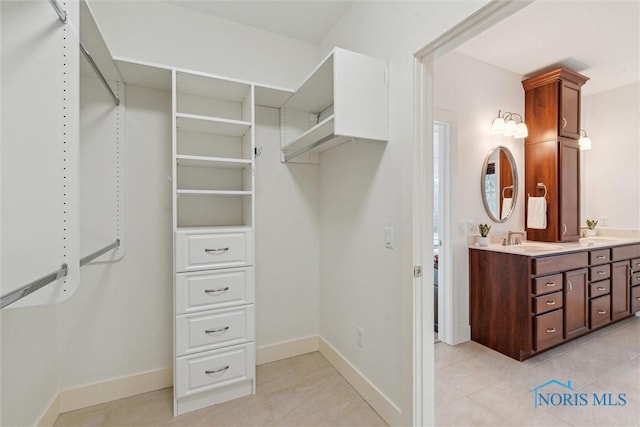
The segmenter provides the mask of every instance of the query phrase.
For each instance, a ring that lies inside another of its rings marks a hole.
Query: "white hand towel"
[[[508,215],[511,209],[512,205],[512,198],[503,198],[502,202],[502,206],[501,219],[505,219]]]
[[[528,206],[527,227],[535,229],[547,229],[547,212],[546,197],[528,197]]]

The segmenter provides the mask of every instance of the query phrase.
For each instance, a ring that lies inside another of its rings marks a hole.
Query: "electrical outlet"
[[[356,344],[360,347],[364,348],[364,343],[363,345],[364,339],[364,331],[361,327],[357,327],[356,330]]]

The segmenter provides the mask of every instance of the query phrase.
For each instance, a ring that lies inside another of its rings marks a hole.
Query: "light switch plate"
[[[394,247],[394,228],[392,227],[386,227],[384,228],[385,248],[393,249]]]

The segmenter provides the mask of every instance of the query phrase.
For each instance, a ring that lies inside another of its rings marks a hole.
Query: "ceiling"
[[[564,65],[591,78],[583,88],[583,94],[588,95],[640,81],[640,2],[636,0],[537,0],[455,49],[458,52],[523,76],[529,76],[555,65]],[[169,3],[308,42],[318,44],[355,1],[350,0],[336,1],[308,1],[302,0],[274,1],[264,0],[242,1],[206,1],[174,0]]]

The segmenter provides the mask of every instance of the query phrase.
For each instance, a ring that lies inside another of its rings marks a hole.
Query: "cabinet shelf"
[[[184,155],[176,155],[176,161],[178,166],[192,167],[215,168],[243,169],[252,165],[252,161],[248,159],[239,159],[215,157],[198,156]]]
[[[229,136],[240,137],[247,133],[251,127],[251,122],[219,118],[214,117],[180,113],[176,113],[176,124],[178,128],[183,131]]]
[[[175,193],[179,196],[248,196],[252,195],[252,191],[230,190],[205,190],[183,189],[177,189]]]

